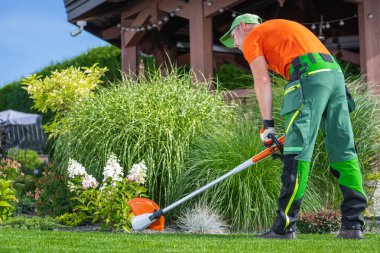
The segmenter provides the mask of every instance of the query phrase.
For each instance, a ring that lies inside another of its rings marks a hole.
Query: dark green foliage
[[[218,85],[222,88],[230,90],[236,89],[247,88],[252,88],[253,86],[253,80],[252,75],[245,72],[240,68],[234,65],[230,64],[222,64],[219,68],[216,74],[216,78],[218,82]]]
[[[18,201],[15,212],[16,215],[24,214],[31,215],[35,213],[35,200],[31,197],[23,195],[18,198]]]
[[[34,192],[36,188],[36,182],[37,178],[31,175],[26,175],[24,176],[20,176],[16,178],[14,183],[14,187],[17,191],[17,196],[24,195],[27,193],[25,192]]]
[[[19,217],[15,217],[11,218],[3,223],[0,223],[0,226],[7,228],[14,228],[30,230],[55,230],[55,229],[63,227],[63,226],[59,224],[56,220],[50,217],[45,217],[45,218],[34,216],[36,217],[30,217],[32,218],[21,216],[17,216]]]
[[[52,167],[48,167],[43,174],[43,175],[36,183],[37,190],[38,194],[36,202],[37,215],[41,215],[56,216],[70,211],[70,207],[69,202],[70,198],[72,197],[66,185],[67,183],[67,176],[58,170],[51,171]]]
[[[39,158],[39,156],[37,152],[33,150],[29,150],[14,148],[12,148],[8,150],[8,157],[19,162],[21,165],[21,171],[26,174],[33,174],[33,170],[36,169],[40,168],[44,164],[43,163]]]
[[[341,215],[339,211],[335,211],[330,209],[324,210],[312,213],[308,212],[301,213],[299,221],[297,223],[297,228],[300,233],[316,233],[320,234],[336,232],[340,227],[340,223]]]

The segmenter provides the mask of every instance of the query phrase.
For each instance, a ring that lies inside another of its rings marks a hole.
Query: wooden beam
[[[124,33],[124,46],[127,47],[134,46],[138,44],[143,37],[147,31],[143,31],[137,32],[128,31]],[[138,14],[138,15],[131,25],[133,27],[138,27],[143,25],[146,24],[149,19],[151,15],[151,10],[152,9],[148,8]]]
[[[219,68],[221,64],[227,63],[235,65],[243,70],[247,73],[251,73],[250,67],[241,55],[228,54],[224,53],[214,53],[214,57],[217,69]]]
[[[360,62],[361,72],[364,76],[366,72],[367,74],[366,63],[366,58],[365,39],[365,35],[364,18],[365,20],[364,13],[364,9],[363,4],[359,4],[358,7],[358,15],[359,35],[359,44]]]
[[[178,66],[182,66],[186,64],[190,64],[190,53],[185,53],[177,57],[177,62]]]
[[[168,13],[172,12],[173,11],[178,7],[180,8],[180,11],[176,12],[176,15],[183,18],[188,19],[189,19],[190,13],[190,11],[189,4],[182,1],[176,0],[162,0],[158,2],[158,9],[159,9]]]
[[[279,2],[280,7],[284,7],[283,6],[286,0],[277,0],[278,4]]]
[[[189,5],[192,14],[189,21],[190,27],[190,58],[191,66],[194,71],[199,82],[203,82],[212,77],[213,75],[213,59],[212,44],[213,40],[212,35],[212,20],[210,17],[204,18],[203,11],[204,9],[203,0],[190,0]]]
[[[122,34],[121,39],[121,56],[122,70],[124,75],[135,77],[137,76],[137,47],[135,46],[129,47],[125,47],[125,38],[124,34]],[[133,22],[134,21],[123,19],[123,18],[120,20],[121,26],[130,26]]]
[[[332,54],[336,56],[337,56],[338,59],[355,64],[360,65],[360,55],[359,53],[355,53],[344,49],[342,49],[338,51],[331,51]]]
[[[137,47],[135,46],[131,46],[133,47],[122,47],[121,54],[122,65],[122,69],[124,74],[129,76],[136,77],[137,73]]]
[[[142,0],[138,1],[133,1],[125,6],[123,10],[122,11],[121,19],[123,20],[135,15],[143,10],[152,6],[152,1],[150,0]]]
[[[364,24],[364,28],[361,32],[361,37],[364,32],[364,44],[366,60],[365,59],[367,79],[369,83],[371,92],[375,94],[380,94],[380,71],[377,70],[380,65],[380,45],[379,41],[380,35],[380,0],[367,0],[362,3],[363,7],[358,8],[363,12],[358,14],[363,17]]]
[[[108,28],[102,31],[101,32],[101,38],[105,40],[110,40],[120,38],[121,34],[120,33],[120,28],[116,27],[118,26],[114,26],[109,28]]]
[[[226,92],[224,95],[224,99],[226,102],[226,103],[230,104],[233,99],[238,105],[239,105],[243,104],[245,100],[246,102],[246,103],[251,105],[252,103],[252,101],[255,96],[253,89],[236,89]]]
[[[356,4],[363,4],[363,0],[344,0],[344,1]]]
[[[216,1],[212,1],[212,3],[211,5],[207,4],[210,2],[206,1],[203,4],[204,13],[203,16],[206,17],[211,17],[216,16],[219,12],[220,9],[225,8],[230,8],[242,2],[244,2],[244,0],[220,0]]]

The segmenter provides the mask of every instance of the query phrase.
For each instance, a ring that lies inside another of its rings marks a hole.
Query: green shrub
[[[60,225],[54,218],[48,217],[36,217],[38,216],[30,217],[19,216],[11,218],[10,219],[0,225],[1,227],[8,228],[28,229],[29,230],[56,230],[56,229],[64,227],[65,226]]]
[[[19,215],[24,214],[32,215],[35,214],[35,199],[32,197],[24,195],[22,195],[17,198],[18,200],[17,207],[16,205],[15,215]]]
[[[128,203],[132,198],[145,197],[146,189],[143,185],[145,183],[146,171],[147,169],[143,162],[139,164],[134,165],[127,177],[124,177],[123,169],[120,165],[115,156],[111,154],[104,169],[103,174],[104,177],[100,185],[94,177],[88,174],[83,166],[74,160],[70,160],[68,169],[68,173],[70,178],[68,182],[68,187],[74,196],[71,200],[75,203],[73,210],[78,217],[68,214],[63,215],[58,217],[59,221],[64,224],[73,226],[76,225],[82,225],[88,222],[94,223],[97,222],[101,223],[101,229],[131,231],[131,218],[134,216]]]
[[[53,170],[53,165],[48,166],[42,174],[42,177],[37,180],[36,185],[36,190],[32,194],[33,198],[36,200],[35,204],[36,210],[38,215],[47,216],[57,216],[70,211],[71,209],[70,203],[70,199],[72,196],[70,192],[66,187],[67,181],[67,175],[59,170]]]
[[[0,179],[0,223],[4,222],[9,216],[11,216],[15,208],[15,204],[17,200],[16,197],[16,192],[12,187],[12,183],[14,182],[10,180]]]
[[[76,104],[62,122],[61,133],[55,143],[55,153],[53,159],[64,168],[70,157],[81,162],[91,174],[99,178],[105,163],[108,154],[113,153],[119,158],[123,168],[130,168],[134,162],[144,160],[149,168],[147,182],[149,196],[162,205],[168,204],[168,196],[175,191],[174,183],[183,170],[183,164],[184,158],[195,136],[205,132],[213,131],[220,122],[227,121],[236,116],[232,107],[225,104],[217,90],[213,95],[208,90],[208,84],[201,85],[193,81],[193,76],[185,72],[181,75],[177,75],[177,68],[164,77],[158,72],[148,75],[137,80],[127,79],[122,83],[99,90],[96,95],[80,104]]]
[[[252,88],[253,86],[253,80],[252,75],[248,74],[247,74],[240,68],[232,64],[222,64],[219,68],[215,76],[218,81],[218,85],[223,88],[230,90],[245,88]]]
[[[29,174],[33,174],[33,170],[41,167],[43,163],[39,158],[39,156],[37,152],[33,150],[27,150],[16,148],[10,148],[8,151],[8,157],[19,162],[21,165],[21,171],[24,173]]]
[[[21,175],[20,170],[21,165],[20,164],[18,161],[8,158],[2,159],[0,159],[0,179],[6,179],[13,180],[20,176]]]
[[[93,66],[80,68],[70,67],[61,71],[53,71],[51,75],[42,79],[42,76],[35,74],[23,79],[23,83],[30,96],[34,101],[33,107],[43,113],[50,111],[55,113],[54,121],[44,127],[47,132],[51,134],[49,137],[56,137],[59,133],[58,129],[61,118],[72,108],[74,104],[81,104],[82,101],[90,97],[98,84],[103,83],[100,79],[103,74],[109,69],[105,68],[98,68],[95,63]]]
[[[87,217],[89,216],[85,213],[83,212],[76,212],[74,213],[65,213],[57,217],[56,218],[56,219],[60,224],[71,227],[80,226],[90,222],[91,221],[91,217]]]
[[[335,211],[330,209],[320,211],[311,213],[309,212],[304,212],[300,214],[299,220],[297,223],[297,230],[301,233],[316,233],[320,234],[336,232],[340,227],[341,214],[339,211]]]
[[[120,49],[113,46],[105,46],[92,49],[72,59],[67,60],[63,62],[54,64],[46,67],[35,74],[40,75],[43,77],[50,75],[54,71],[65,69],[71,66],[80,67],[89,67],[96,63],[97,63],[99,67],[106,67],[110,70],[102,77],[103,82],[108,80],[115,81],[121,79],[121,65],[120,60],[121,54]],[[26,90],[22,89],[21,79],[20,81],[13,82],[5,86],[0,89],[0,111],[11,109],[28,113],[37,113],[38,111],[31,108],[34,105]],[[51,120],[54,116],[54,114],[50,112],[43,114],[43,124],[45,124]]]

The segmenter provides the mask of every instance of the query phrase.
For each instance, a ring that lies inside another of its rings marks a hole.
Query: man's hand
[[[274,127],[274,120],[263,120],[263,127],[262,127],[260,135],[261,139],[266,147],[268,147],[272,145],[273,144],[273,140],[268,137],[269,134],[271,134],[275,136],[277,139],[276,132],[276,131]]]

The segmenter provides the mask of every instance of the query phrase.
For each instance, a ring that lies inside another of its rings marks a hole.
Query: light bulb
[[[316,25],[314,24],[312,24],[311,27],[312,30],[315,30],[316,29]]]
[[[325,26],[327,30],[328,29],[331,27],[329,23],[327,22]]]
[[[340,20],[339,24],[340,26],[344,26],[344,21],[342,20]]]

